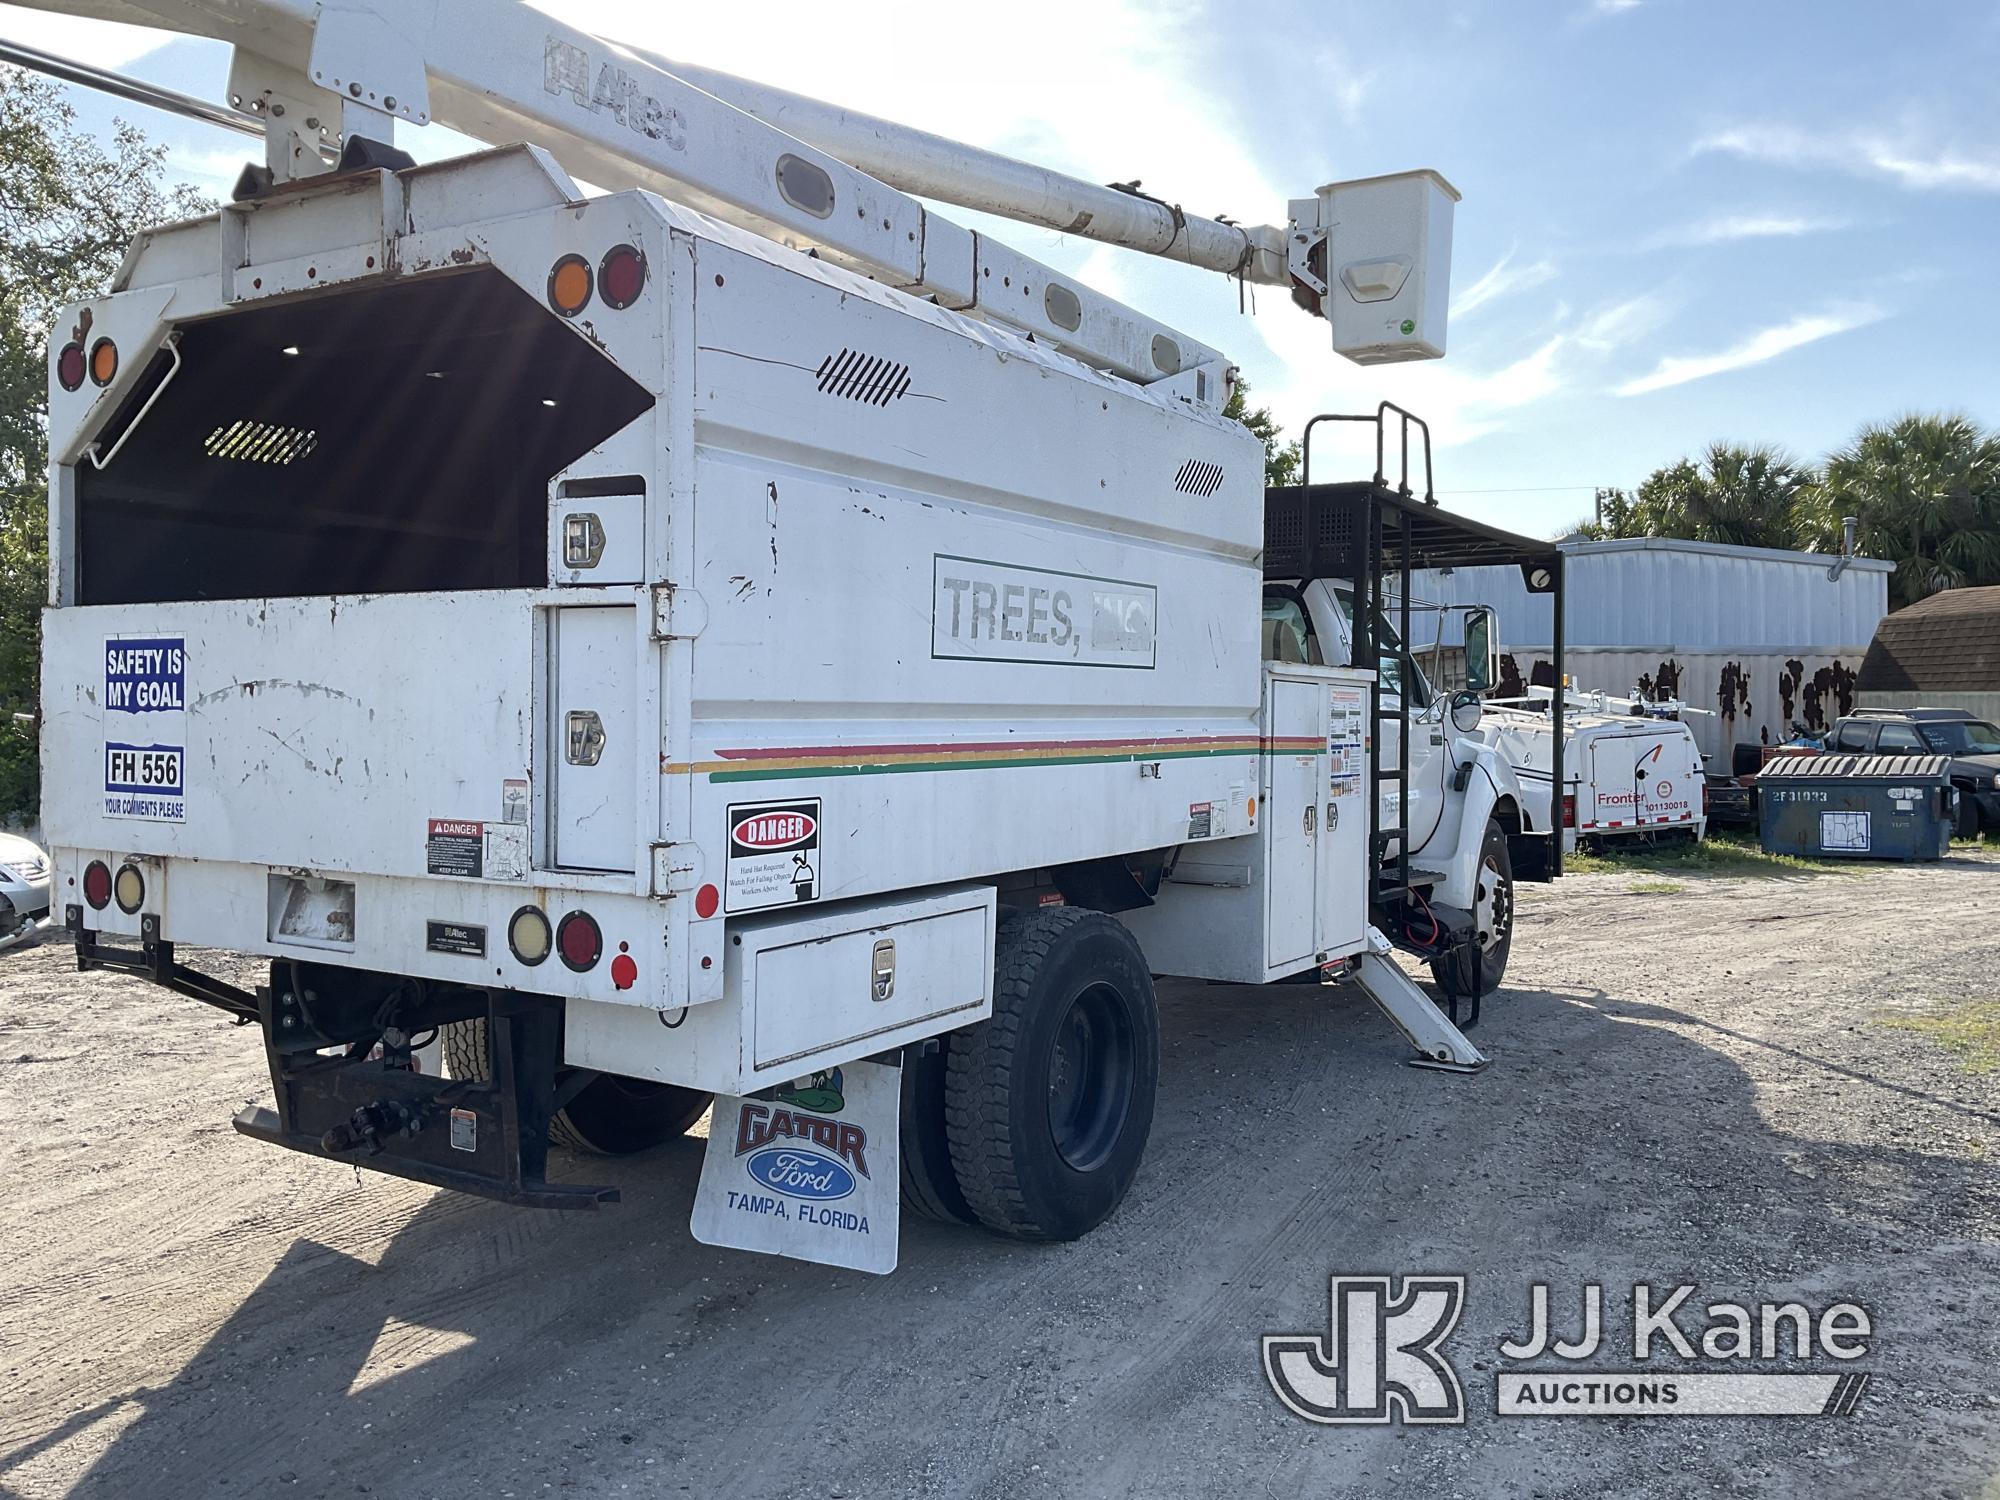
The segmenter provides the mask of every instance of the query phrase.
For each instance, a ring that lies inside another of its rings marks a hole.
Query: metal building
[[[1700,710],[1687,719],[1713,769],[1728,770],[1733,745],[1782,742],[1795,719],[1818,729],[1854,706],[1857,670],[1887,606],[1888,578],[1896,564],[1881,560],[1660,538],[1560,542],[1566,561],[1565,655],[1574,687],[1653,699],[1675,697]],[[1551,682],[1552,622],[1548,597],[1532,595],[1514,568],[1484,567],[1418,574],[1412,584],[1417,601],[1445,604],[1490,603],[1497,608],[1509,691]],[[1458,647],[1457,617],[1445,614],[1442,641],[1447,668]],[[1412,626],[1413,645],[1420,653],[1433,643],[1436,625]]]

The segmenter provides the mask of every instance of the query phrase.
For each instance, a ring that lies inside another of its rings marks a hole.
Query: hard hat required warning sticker
[[[186,656],[184,637],[113,637],[105,642],[103,702],[104,809],[106,817],[185,822]]]
[[[820,889],[820,799],[802,799],[785,802],[734,804],[728,808],[725,911],[742,912],[817,900]]]

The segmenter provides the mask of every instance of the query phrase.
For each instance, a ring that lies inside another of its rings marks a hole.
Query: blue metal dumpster
[[[1940,859],[1946,854],[1954,821],[1948,757],[1823,754],[1773,758],[1757,777],[1762,848],[1770,853],[1817,858],[1870,858],[1909,861]]]

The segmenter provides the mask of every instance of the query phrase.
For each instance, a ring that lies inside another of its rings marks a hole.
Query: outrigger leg
[[[1410,1065],[1460,1073],[1476,1073],[1490,1062],[1389,956],[1392,945],[1379,929],[1369,928],[1368,948],[1356,956],[1354,973],[1367,994],[1420,1054],[1410,1060]]]

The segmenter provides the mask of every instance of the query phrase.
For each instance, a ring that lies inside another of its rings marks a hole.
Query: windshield
[[[1383,691],[1406,697],[1407,708],[1424,708],[1431,702],[1430,686],[1422,673],[1404,650],[1397,632],[1387,618],[1379,622],[1377,634],[1378,656],[1377,671]],[[1336,588],[1333,592],[1351,637],[1354,624],[1353,590]],[[1404,685],[1407,677],[1410,691],[1405,696]]]
[[[2000,754],[2000,730],[1987,721],[1968,720],[1960,721],[1924,722],[1918,726],[1926,743],[1935,753],[1953,755],[1973,755]]]

